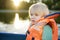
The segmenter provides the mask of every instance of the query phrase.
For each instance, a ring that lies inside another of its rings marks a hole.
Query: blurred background
[[[0,0],[0,33],[6,32],[4,33],[10,33],[21,34],[25,34],[28,28],[29,22],[30,24],[29,17],[28,10],[31,5],[38,2],[42,2],[46,4],[47,4],[48,7],[51,13],[58,12],[60,12],[60,0]],[[60,17],[59,17],[55,19],[59,29],[58,32],[60,33]],[[59,38],[60,36],[60,35],[59,33]]]

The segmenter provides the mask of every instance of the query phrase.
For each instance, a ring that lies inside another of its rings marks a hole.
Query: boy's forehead
[[[34,14],[40,14],[42,13],[37,10],[33,10],[35,9],[29,11],[31,12],[29,13]]]
[[[37,13],[37,10],[36,9],[32,9],[31,8],[30,13]]]
[[[30,14],[31,13],[33,14],[37,12],[34,10],[30,10]]]

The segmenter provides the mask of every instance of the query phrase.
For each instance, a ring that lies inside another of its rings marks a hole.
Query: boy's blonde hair
[[[29,11],[29,15],[31,10],[33,12],[37,12],[41,15],[45,15],[44,16],[48,14],[49,14],[49,12],[48,8],[46,4],[39,2],[41,3],[37,3],[30,6]]]

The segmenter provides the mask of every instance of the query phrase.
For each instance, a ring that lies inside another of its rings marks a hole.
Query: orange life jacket
[[[42,40],[43,29],[44,25],[46,25],[48,23],[48,25],[50,25],[50,27],[52,28],[52,40],[58,40],[58,28],[54,19],[51,18],[55,18],[59,16],[59,14],[57,14],[46,18],[42,18],[42,20],[41,19],[39,25],[37,24],[36,25],[33,25],[31,27],[29,27],[28,31],[27,31],[27,37],[26,37],[26,40]],[[38,21],[39,22],[39,21]],[[46,24],[45,24],[46,23]]]
[[[43,26],[46,25],[43,23],[48,23],[49,22],[48,19],[43,19],[45,20],[41,21],[41,23],[38,23],[41,25],[36,24],[38,25],[33,25],[28,29],[27,34],[26,40],[42,40]]]
[[[49,23],[47,24],[51,26],[50,27],[52,28],[52,40],[58,40],[58,27],[54,19],[50,19]]]

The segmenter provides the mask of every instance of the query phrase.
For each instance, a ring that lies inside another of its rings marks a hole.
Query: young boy
[[[49,11],[47,5],[46,5],[43,3],[35,3],[37,4],[33,4],[29,9],[29,14],[32,24],[34,24],[43,17],[49,14]]]
[[[34,4],[29,8],[29,16],[30,16],[31,24],[27,32],[27,37],[26,37],[26,40],[42,40],[43,28],[49,22],[50,19],[44,19],[44,16],[45,16],[49,14],[49,11],[47,5],[43,3],[36,3],[36,4]],[[53,38],[54,37],[54,34],[53,34],[52,40],[56,40]],[[52,18],[51,20],[55,21]],[[44,20],[43,19],[44,19]],[[42,20],[42,21],[41,21]],[[56,23],[55,23],[56,24]],[[55,26],[56,26],[56,25]],[[55,29],[54,29],[55,30]],[[57,39],[57,38],[56,39]]]

